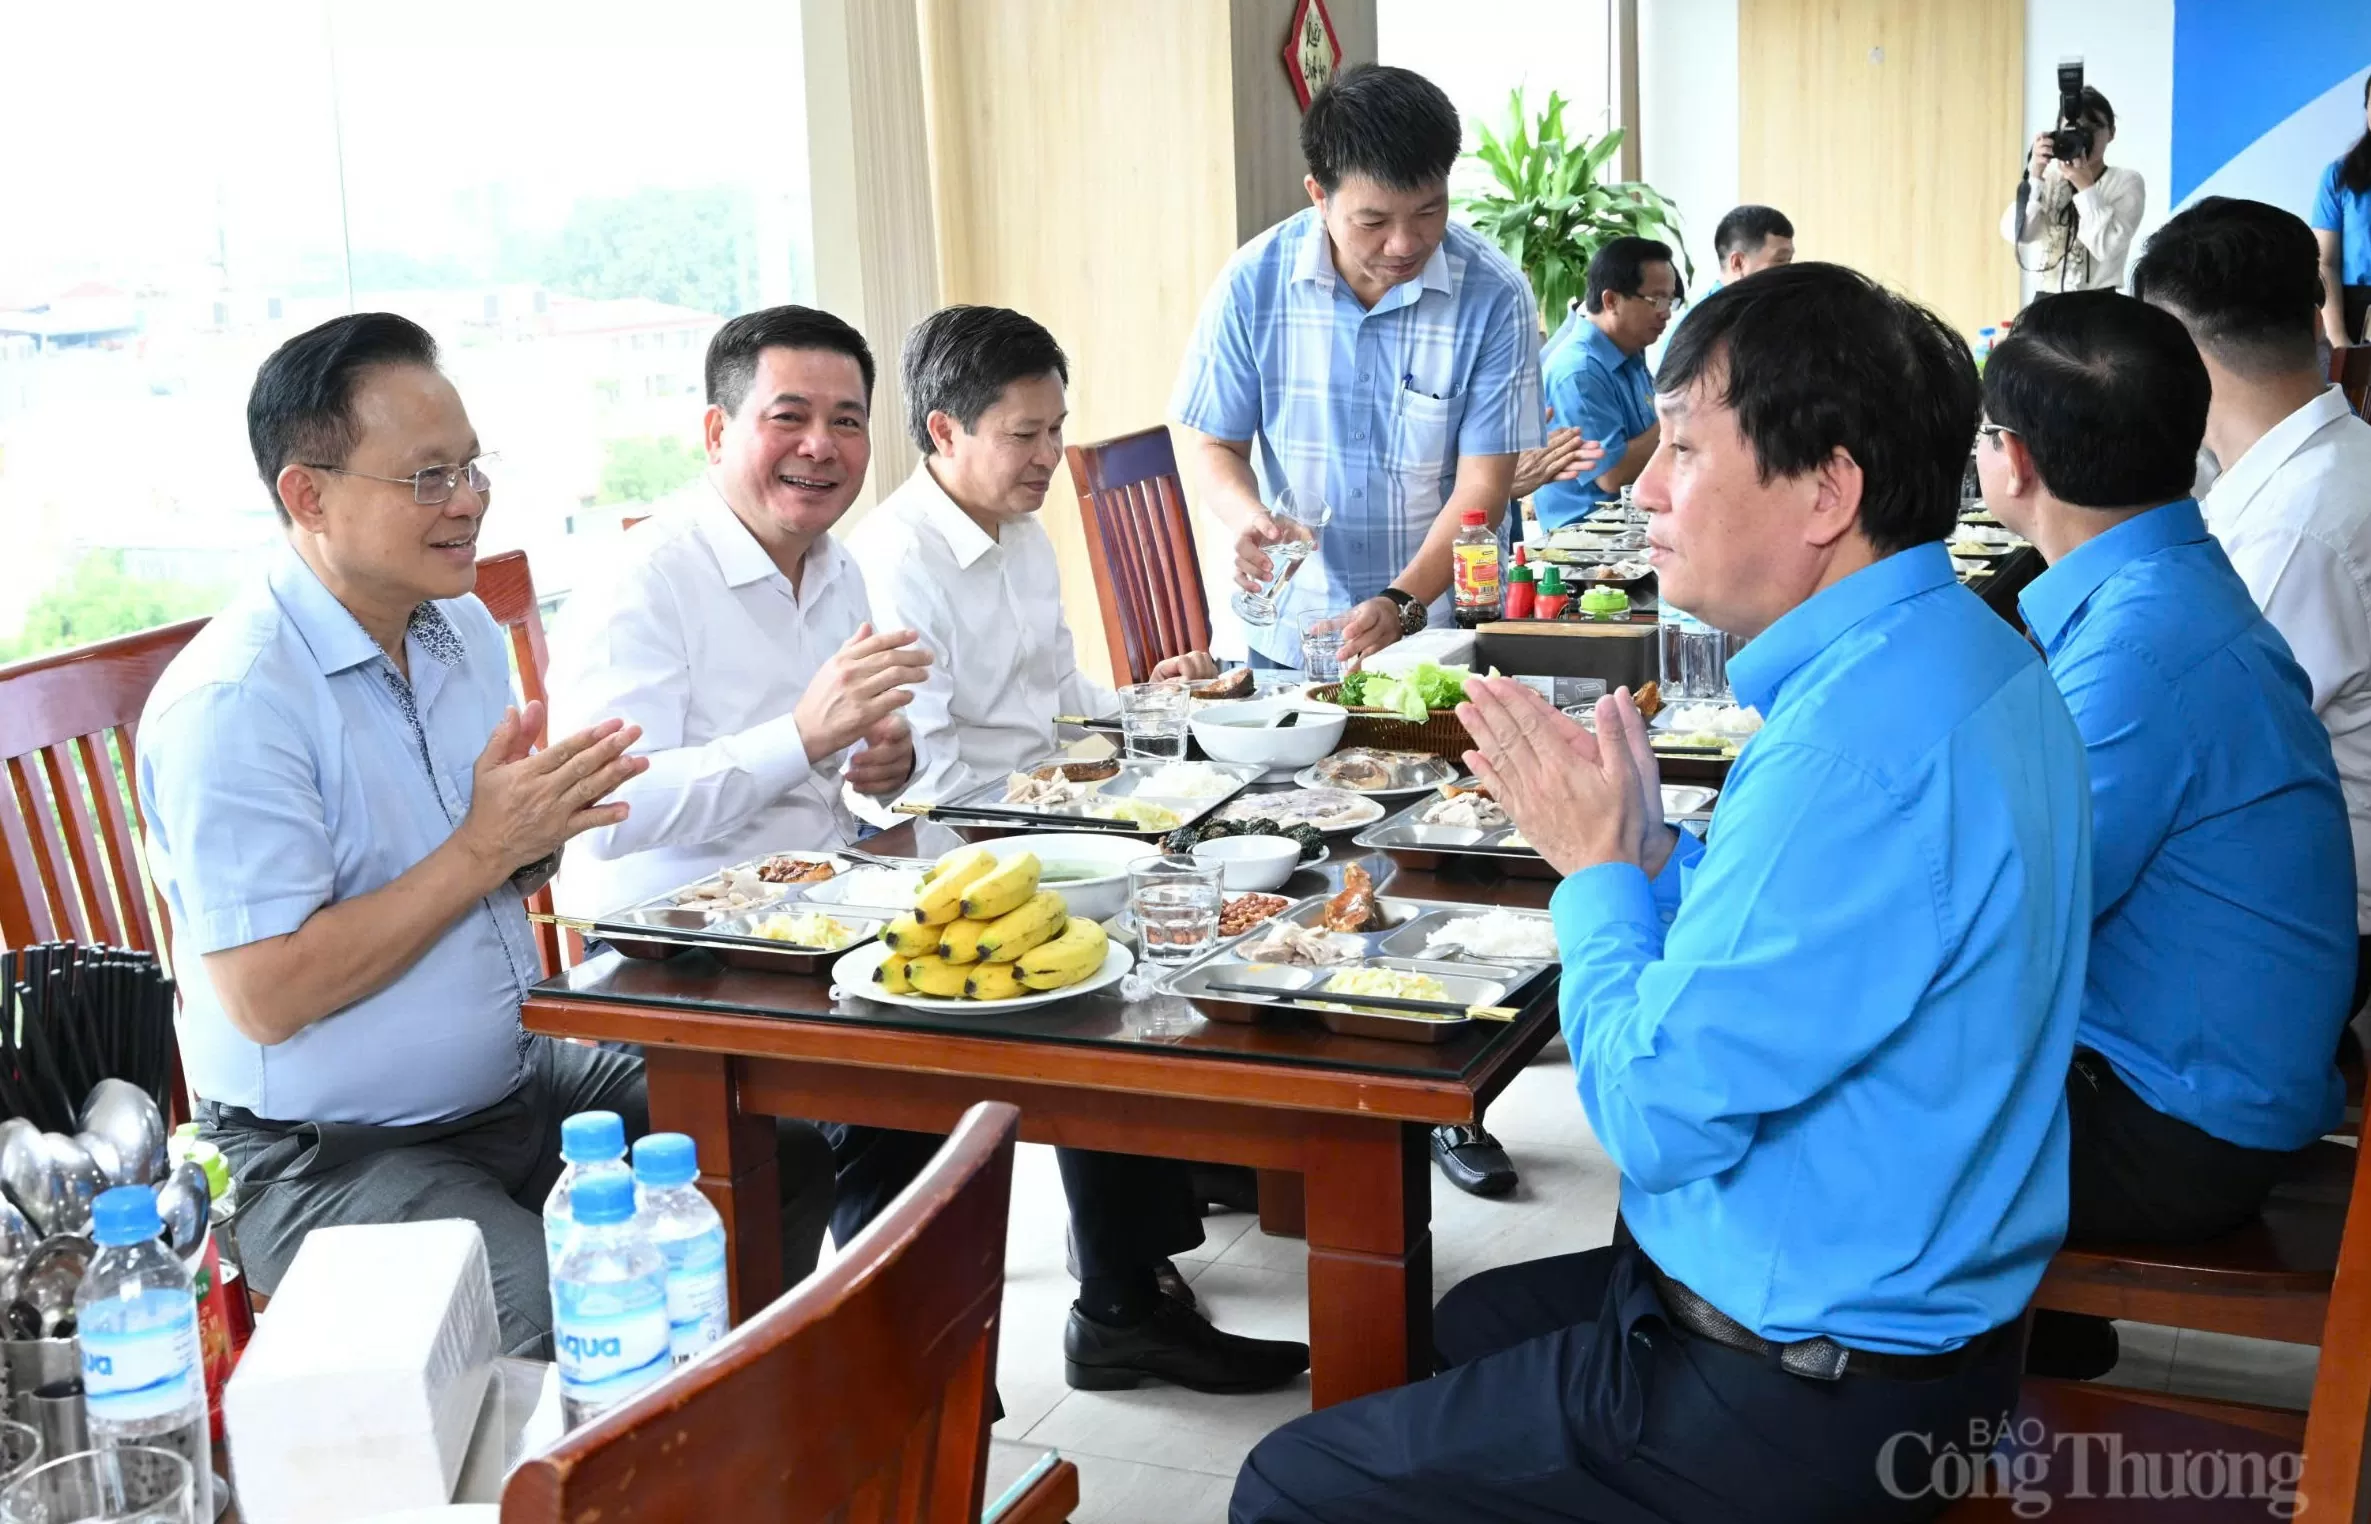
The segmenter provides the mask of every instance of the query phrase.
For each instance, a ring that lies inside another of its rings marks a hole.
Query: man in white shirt
[[[848,543],[881,620],[912,629],[937,658],[906,712],[918,758],[911,797],[938,803],[1048,756],[1056,747],[1054,715],[1113,713],[1117,697],[1078,669],[1053,547],[1036,517],[1063,456],[1067,359],[1047,329],[1020,313],[999,308],[957,305],[926,318],[907,338],[902,361],[911,437],[922,456],[911,477],[850,533]],[[1207,653],[1194,652],[1159,663],[1154,678],[1214,676],[1217,668]]]
[[[828,313],[782,306],[731,320],[707,351],[705,436],[713,498],[629,533],[617,566],[573,595],[553,636],[553,711],[634,715],[650,765],[619,797],[633,808],[626,819],[580,839],[594,865],[563,868],[561,902],[599,914],[768,851],[833,848],[855,838],[839,785],[880,797],[905,787],[914,762],[913,740],[901,713],[934,663],[911,627],[874,635],[862,575],[829,533],[861,489],[868,464],[873,358],[861,334]],[[1202,1318],[1166,1258],[1203,1239],[1184,1164],[1064,1149],[1057,1153],[1072,1211],[1083,1285],[1065,1332],[1066,1373],[1074,1387],[1123,1389],[1154,1378],[1209,1391],[1251,1391],[1283,1384],[1308,1368],[1306,1345],[1224,1335]],[[833,1238],[847,1245],[928,1163],[942,1140],[930,1135],[825,1122],[837,1166]],[[932,633],[949,650],[995,623],[986,612]]]
[[[2048,130],[2037,136],[2030,151],[2025,195],[2003,212],[2001,235],[2016,246],[2020,267],[2037,276],[2040,289],[2049,292],[2120,288],[2123,282],[2130,247],[2146,207],[2145,181],[2135,170],[2105,164],[2105,151],[2116,134],[2114,109],[2096,88],[2084,87],[2077,115],[2060,126],[2090,133],[2089,151],[2077,158],[2059,158]]]
[[[2213,387],[2205,441],[2223,469],[2201,506],[2208,526],[2311,681],[2312,704],[2329,731],[2353,835],[2360,956],[2353,1007],[2359,1011],[2371,986],[2371,425],[2352,415],[2339,388],[2330,385],[2318,345],[2322,293],[2316,240],[2302,219],[2264,203],[2216,197],[2183,211],[2154,235],[2134,271],[2134,294],[2181,317],[2201,350]]]

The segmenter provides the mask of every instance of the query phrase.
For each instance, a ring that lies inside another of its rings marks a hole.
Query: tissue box
[[[485,1247],[477,1225],[464,1220],[322,1228],[307,1235],[224,1393],[227,1436],[242,1516],[250,1524],[320,1524],[448,1503],[470,1441],[497,1348],[497,1319]]]

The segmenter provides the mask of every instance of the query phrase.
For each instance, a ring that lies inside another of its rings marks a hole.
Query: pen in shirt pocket
[[[1440,395],[1424,391],[1416,385],[1416,380],[1412,371],[1407,371],[1403,376],[1402,386],[1404,390],[1409,391],[1431,400],[1443,400]]]

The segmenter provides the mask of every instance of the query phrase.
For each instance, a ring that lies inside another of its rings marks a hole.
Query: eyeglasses
[[[1999,436],[2006,434],[2016,434],[2016,429],[1988,422],[1980,424],[1977,431],[1979,436],[1992,443],[1997,449]]]
[[[1619,294],[1630,300],[1648,304],[1660,312],[1668,312],[1676,306],[1679,300],[1678,295],[1648,295],[1624,292]]]
[[[491,480],[482,466],[497,457],[489,452],[462,464],[429,466],[406,477],[389,477],[357,472],[324,463],[299,462],[308,468],[351,477],[412,486],[416,504],[438,507],[448,502],[464,481],[482,500],[490,494]]]

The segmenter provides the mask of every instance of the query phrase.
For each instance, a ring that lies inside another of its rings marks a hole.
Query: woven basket
[[[1391,711],[1372,706],[1346,706],[1349,717],[1342,740],[1343,747],[1363,747],[1368,749],[1433,752],[1462,769],[1464,752],[1475,748],[1473,739],[1453,710],[1434,709],[1421,724],[1407,721]],[[1339,703],[1339,683],[1319,685],[1309,690],[1310,697],[1325,703]]]

